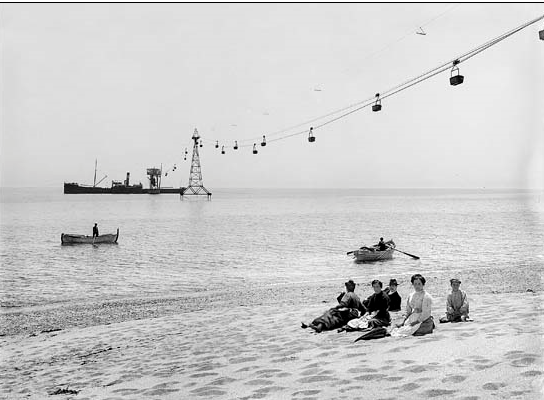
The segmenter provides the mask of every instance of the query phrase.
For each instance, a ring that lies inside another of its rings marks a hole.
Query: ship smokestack
[[[126,176],[125,185],[125,186],[129,186],[130,172],[127,172]]]

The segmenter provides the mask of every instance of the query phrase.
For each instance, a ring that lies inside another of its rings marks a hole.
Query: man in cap
[[[452,292],[447,296],[446,307],[446,316],[440,318],[440,323],[451,322],[460,322],[471,321],[468,314],[469,312],[469,304],[467,296],[464,291],[460,290],[461,280],[454,278],[450,280],[450,284],[452,288]]]

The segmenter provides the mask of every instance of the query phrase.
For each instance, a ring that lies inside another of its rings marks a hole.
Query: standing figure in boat
[[[384,251],[388,249],[388,247],[384,241],[383,237],[381,237],[377,245],[379,251]]]
[[[95,223],[93,229],[93,238],[99,236],[99,232],[98,228],[97,223]]]
[[[353,280],[345,281],[346,292],[343,292],[336,298],[339,303],[336,307],[331,308],[322,315],[314,320],[308,325],[304,323],[300,324],[302,328],[313,328],[318,334],[324,330],[330,330],[344,326],[348,322],[352,319],[357,318],[366,311],[358,296],[354,292],[356,284]]]

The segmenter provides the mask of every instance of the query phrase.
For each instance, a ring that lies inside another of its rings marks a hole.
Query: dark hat
[[[389,284],[389,286],[394,285],[398,286],[397,280],[395,279],[390,279]]]
[[[356,286],[356,283],[352,280],[347,280],[349,281],[345,282],[345,285],[351,285]]]
[[[457,283],[461,284],[461,281],[460,280],[456,278],[452,278],[451,280],[450,278],[450,285],[456,282]]]

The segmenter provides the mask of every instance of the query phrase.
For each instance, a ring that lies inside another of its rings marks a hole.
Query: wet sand
[[[162,300],[156,315],[149,316],[144,312],[138,317],[116,322],[114,317],[98,319],[95,323],[86,319],[78,327],[77,318],[66,318],[69,322],[47,330],[38,325],[30,332],[19,327],[18,331],[0,337],[2,368],[0,397],[10,399],[72,398],[77,399],[191,399],[196,398],[241,399],[260,398],[283,399],[394,399],[413,398],[484,399],[493,398],[516,399],[540,399],[544,397],[543,339],[544,325],[543,302],[544,296],[539,287],[533,291],[470,294],[472,323],[438,324],[438,318],[443,315],[446,292],[437,297],[439,277],[427,285],[434,298],[433,311],[437,327],[433,334],[422,337],[392,338],[353,342],[361,333],[332,331],[319,334],[300,328],[300,321],[309,321],[333,305],[338,284],[315,285],[305,288],[275,288],[273,297],[264,297],[254,303],[249,292],[226,302],[220,298],[196,296],[197,301]],[[371,293],[367,284],[358,286],[356,292],[365,296]],[[403,300],[409,291],[408,285],[401,285]],[[21,321],[23,313],[12,317],[10,321]],[[300,297],[306,298],[304,307],[298,306]],[[60,322],[63,314],[53,307]],[[144,300],[141,306],[143,310],[150,308]],[[476,291],[470,284],[463,289]]]

